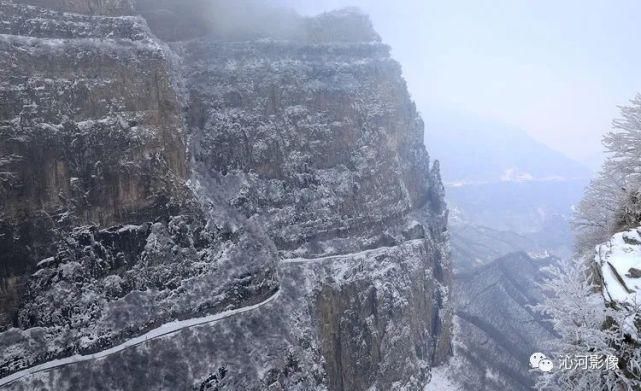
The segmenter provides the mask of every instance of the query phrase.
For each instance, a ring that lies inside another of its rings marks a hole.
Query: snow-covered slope
[[[449,363],[440,366],[432,369],[432,377],[430,381],[423,390],[426,391],[464,391],[461,385],[457,383],[456,376],[452,374],[449,370]]]
[[[607,301],[613,301],[618,303],[632,305],[641,304],[641,227],[614,234],[610,240],[596,247],[596,251],[594,259],[600,269],[603,281],[604,295]]]
[[[454,278],[455,323],[454,332],[454,357],[450,360],[449,367],[443,370],[457,380],[458,384],[466,390],[529,390],[534,383],[534,377],[529,371],[528,362],[529,356],[535,351],[544,351],[556,338],[551,325],[538,313],[530,307],[542,302],[543,293],[538,283],[542,282],[546,275],[542,268],[555,262],[554,258],[533,258],[522,252],[505,256]]]

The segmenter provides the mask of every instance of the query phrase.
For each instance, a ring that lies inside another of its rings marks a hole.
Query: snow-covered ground
[[[432,377],[430,381],[423,390],[425,391],[462,391],[462,389],[452,378],[447,365],[441,365],[443,366],[436,367],[431,370]]]
[[[210,323],[259,308],[269,303],[278,298],[280,290],[267,299],[257,304],[232,310],[225,311],[216,314],[203,317],[170,322],[137,337],[128,340],[121,344],[97,353],[86,355],[81,355],[77,354],[73,356],[47,362],[12,374],[4,378],[0,379],[0,386],[6,385],[26,376],[75,363],[103,358],[108,356],[144,343],[150,340],[164,337],[177,332],[183,329]]]
[[[641,236],[639,232],[641,227],[637,228],[615,234],[609,241],[597,246],[596,249],[595,260],[600,267],[604,281],[604,291],[607,300],[630,304],[641,303]]]

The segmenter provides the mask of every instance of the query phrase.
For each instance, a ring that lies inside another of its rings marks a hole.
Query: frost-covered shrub
[[[588,277],[590,272],[582,262],[568,261],[557,267],[551,267],[548,271],[552,277],[541,286],[547,294],[543,303],[534,308],[550,317],[555,330],[561,337],[553,356],[558,358],[566,356],[574,357],[584,355],[595,355],[600,357],[613,356],[618,358],[618,367],[610,370],[576,368],[564,369],[558,368],[548,373],[541,373],[537,381],[537,388],[543,390],[609,390],[613,391],[639,389],[641,385],[641,347],[636,339],[636,329],[629,327],[631,319],[638,319],[639,314],[638,307],[628,307],[614,308],[606,305],[597,287],[591,284]]]
[[[628,106],[621,107],[621,118],[613,121],[613,129],[604,137],[603,141],[607,157],[598,176],[591,182],[577,210],[574,221],[577,232],[578,247],[581,252],[590,251],[597,244],[605,240],[615,233],[639,225],[641,221],[641,95],[637,95]]]

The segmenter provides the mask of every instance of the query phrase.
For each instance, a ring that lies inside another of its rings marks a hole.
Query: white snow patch
[[[125,225],[118,229],[118,232],[121,233],[138,230],[141,226],[139,225],[127,224],[129,225]]]
[[[533,260],[537,260],[548,259],[550,256],[550,252],[549,254],[548,250],[544,249],[545,250],[533,251],[527,252],[528,256]]]
[[[37,263],[36,267],[39,268],[46,267],[50,265],[55,261],[54,257],[49,257]]]
[[[425,386],[424,391],[462,391],[462,388],[452,379],[447,366],[443,365],[438,367],[432,368],[431,373],[432,376],[430,382]]]
[[[608,242],[596,246],[595,262],[600,266],[604,282],[604,291],[607,300],[630,304],[641,303],[641,275],[636,277],[635,271],[641,272],[641,236],[639,233],[640,228],[633,229],[613,235]]]
[[[531,174],[523,171],[521,171],[516,168],[510,168],[505,170],[500,179],[505,182],[522,182],[531,181],[535,178]]]

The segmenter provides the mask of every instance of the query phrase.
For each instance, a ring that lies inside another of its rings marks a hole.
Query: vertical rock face
[[[222,43],[200,40],[181,46],[189,95],[187,122],[194,140],[193,153],[196,173],[204,177],[215,176],[227,193],[228,201],[247,216],[262,215],[267,229],[283,257],[318,257],[398,244],[407,238],[413,212],[430,211],[430,182],[427,153],[418,141],[422,132],[422,124],[407,94],[398,65],[389,58],[388,48],[378,43],[304,44],[285,42]],[[439,205],[433,206],[440,214]]]
[[[259,230],[244,225],[244,217],[227,207],[204,207],[207,202],[188,187],[187,140],[172,62],[172,52],[153,37],[142,18],[86,16],[0,1],[3,24],[0,43],[2,74],[2,116],[0,120],[0,148],[3,180],[2,189],[0,252],[2,297],[0,301],[2,353],[0,373],[6,374],[55,358],[101,350],[174,319],[215,312],[261,299],[276,289],[274,248]]]
[[[450,354],[446,212],[437,164],[431,165],[422,143],[424,127],[409,97],[399,68],[362,14],[349,10],[307,19],[293,16],[289,27],[271,35],[223,30],[193,10],[180,13],[195,18],[192,28],[176,16],[176,3],[80,2],[33,3],[72,14],[0,0],[3,34],[0,38],[3,104],[0,108],[1,219],[2,315],[0,366],[1,383],[13,389],[311,389],[352,390],[423,389],[432,366]],[[113,17],[135,10],[144,16]],[[93,353],[100,355],[99,362],[88,356],[64,357]],[[158,21],[175,20],[174,29]]]
[[[179,106],[170,78],[166,53],[151,38],[142,20],[135,18],[100,18],[58,13],[43,9],[2,2],[0,8],[2,21],[0,43],[2,73],[0,77],[2,108],[0,115],[0,145],[2,180],[0,190],[3,200],[0,213],[0,261],[4,278],[17,278],[33,271],[37,262],[55,254],[55,232],[87,224],[109,227],[123,222],[140,223],[168,215],[182,202],[186,172],[184,139]],[[4,326],[9,321],[16,322],[15,308],[2,308]],[[23,280],[7,291],[7,296],[20,296]]]

